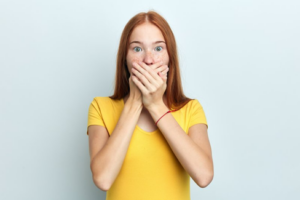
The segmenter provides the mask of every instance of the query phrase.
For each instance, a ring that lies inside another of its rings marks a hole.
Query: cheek
[[[164,52],[158,55],[157,59],[163,60],[164,64],[167,64],[168,66],[169,61],[169,57],[167,51],[164,51]]]
[[[132,65],[133,61],[134,62],[142,61],[142,57],[137,55],[133,55],[129,53],[128,53],[127,57],[126,55],[127,65]]]
[[[126,61],[127,59],[127,64],[129,72],[131,73],[131,70],[133,66],[132,63],[134,62],[139,63],[137,62],[142,61],[142,59],[136,56],[127,56]]]

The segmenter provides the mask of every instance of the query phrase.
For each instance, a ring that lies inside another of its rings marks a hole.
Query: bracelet
[[[157,125],[158,121],[164,116],[168,113],[173,112],[178,110],[170,110],[168,111],[167,111],[164,115],[159,118],[155,124]]]

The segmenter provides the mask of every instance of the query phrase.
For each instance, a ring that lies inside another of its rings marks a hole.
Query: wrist
[[[137,110],[141,111],[143,107],[143,106],[142,102],[129,97],[126,102],[125,105],[125,107],[129,109],[130,110]]]
[[[154,121],[157,122],[158,119],[167,112],[169,111],[169,108],[163,103],[158,105],[157,105],[149,107],[150,108],[147,108]]]

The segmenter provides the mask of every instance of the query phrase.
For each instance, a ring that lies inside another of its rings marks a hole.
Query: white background
[[[191,200],[266,200],[299,199],[299,172],[300,130],[299,126],[300,46],[300,2],[295,0],[278,0],[180,1],[135,1],[131,0],[123,1],[60,0],[42,1],[0,0],[0,7],[0,121],[0,199],[7,200],[19,199],[42,200],[66,200],[105,199],[105,193],[94,185],[89,166],[88,137],[86,133],[88,107],[95,96],[110,96],[113,92],[116,58],[120,36],[125,25],[135,14],[153,9],[162,15],[169,22],[177,41],[184,92],[188,97],[198,99],[205,111],[209,127],[208,131],[214,159],[214,179],[208,187],[200,188],[191,180]]]

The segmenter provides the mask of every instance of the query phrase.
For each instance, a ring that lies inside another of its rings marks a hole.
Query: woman
[[[210,144],[207,133],[207,121],[201,104],[195,99],[190,99],[183,95],[175,38],[170,27],[164,18],[154,11],[136,14],[127,24],[124,29],[121,37],[117,59],[117,65],[114,95],[107,97],[95,97],[89,107],[88,122],[89,147],[91,160],[90,165],[95,185],[107,193],[106,200],[168,200],[190,200],[190,176],[197,185],[204,188],[213,180],[213,164]]]

